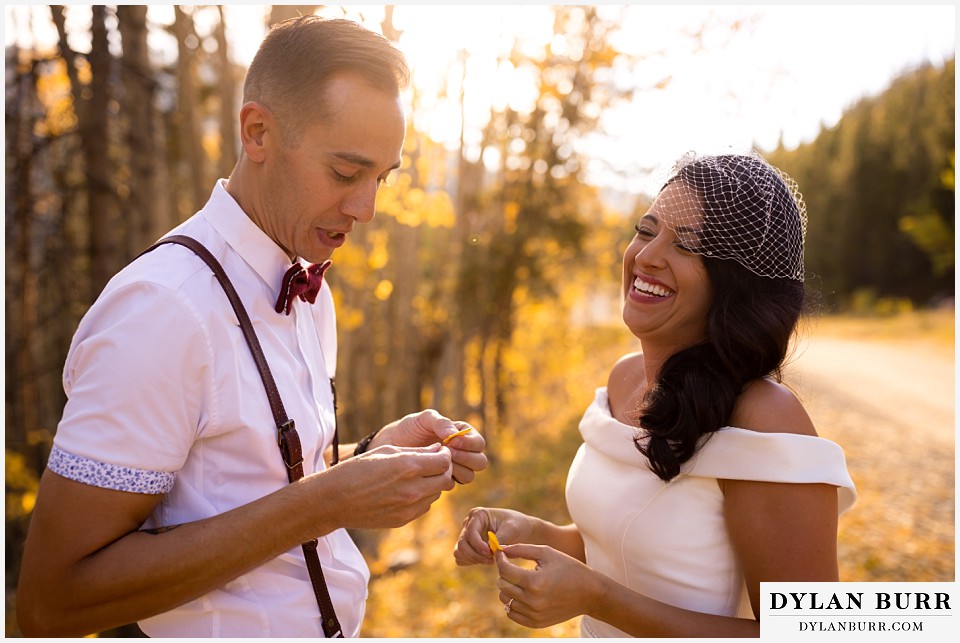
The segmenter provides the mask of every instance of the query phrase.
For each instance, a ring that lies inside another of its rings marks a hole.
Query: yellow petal
[[[454,438],[465,434],[470,432],[471,428],[466,428],[446,437],[442,440],[442,444],[446,444]]]

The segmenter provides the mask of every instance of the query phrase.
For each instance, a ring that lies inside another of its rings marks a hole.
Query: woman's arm
[[[743,566],[745,580],[755,616],[759,618],[760,582],[795,581],[813,581],[834,582],[838,580],[837,546],[838,516],[838,496],[836,487],[828,484],[797,484],[731,480],[721,480],[720,484],[724,494],[724,513],[732,543]],[[732,425],[764,433],[790,433],[815,437],[817,433],[811,419],[797,397],[784,385],[765,379],[752,382],[739,397],[731,419]]]
[[[727,480],[723,482],[726,521],[733,545],[741,561],[747,588],[755,617],[760,618],[760,582],[807,581],[834,582],[838,580],[837,548],[838,504],[836,487],[825,484],[794,484],[734,481]]]

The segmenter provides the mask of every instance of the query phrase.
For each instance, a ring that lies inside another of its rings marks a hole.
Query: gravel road
[[[842,445],[859,495],[857,504],[841,518],[839,543],[841,581],[955,581],[955,358],[953,347],[904,337],[889,341],[832,337],[811,337],[801,343],[785,379],[802,398],[821,435]]]

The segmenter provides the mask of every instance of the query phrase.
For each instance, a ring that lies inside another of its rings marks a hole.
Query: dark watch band
[[[354,457],[360,455],[367,451],[372,441],[377,435],[381,431],[378,429],[371,433],[359,441],[353,453]]]

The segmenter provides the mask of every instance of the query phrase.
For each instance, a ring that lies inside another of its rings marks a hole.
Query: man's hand
[[[354,528],[390,528],[404,525],[425,513],[444,491],[454,488],[452,454],[450,449],[437,443],[422,447],[399,447],[388,445],[378,447],[360,456],[349,459],[317,475],[333,485],[324,491],[338,498],[341,515],[336,518],[340,526]]]
[[[477,472],[484,470],[488,463],[487,458],[484,453],[485,441],[482,435],[467,422],[450,420],[431,408],[417,413],[410,414],[384,427],[377,435],[370,445],[370,450],[382,445],[392,445],[402,447],[420,447],[440,443],[448,447],[452,455],[454,481],[461,484],[466,484],[473,481]],[[467,429],[462,435],[452,436]]]

